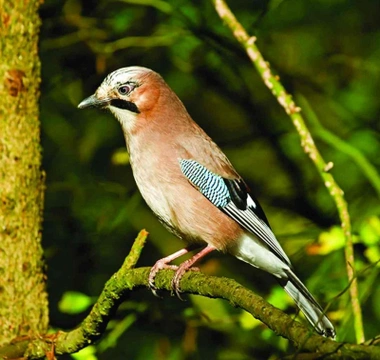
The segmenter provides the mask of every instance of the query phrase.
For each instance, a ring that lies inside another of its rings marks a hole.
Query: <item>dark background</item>
[[[92,110],[82,111],[76,108],[80,101],[93,93],[108,73],[120,67],[135,65],[146,66],[160,73],[182,100],[192,116],[223,149],[259,199],[279,240],[290,257],[300,277],[323,306],[330,304],[329,316],[336,325],[339,341],[355,341],[352,314],[347,291],[339,294],[347,285],[342,239],[336,208],[314,166],[303,152],[296,132],[290,120],[261,80],[244,52],[218,17],[210,1],[165,1],[146,0],[122,1],[46,0],[41,8],[42,22],[40,52],[42,64],[41,112],[44,167],[47,177],[43,238],[48,267],[48,279],[52,328],[74,328],[84,317],[106,281],[121,265],[140,229],[145,228],[151,233],[138,265],[151,266],[156,260],[181,248],[183,244],[161,226],[144,203],[135,186],[119,124],[109,113]],[[379,108],[380,7],[378,1],[304,0],[240,1],[228,4],[249,33],[258,37],[257,43],[265,58],[301,107],[318,147],[326,160],[335,163],[331,172],[344,191],[352,219],[358,273],[366,336],[371,338],[380,332],[380,288],[377,280],[380,230],[379,211],[380,180],[378,170],[380,165]],[[146,289],[130,295],[117,313],[106,334],[97,345],[74,356],[78,359],[272,359],[294,351],[288,341],[278,337],[249,315],[223,301],[191,296],[184,303],[166,293],[163,299],[156,298]],[[297,313],[293,303],[270,275],[259,271],[227,255],[213,254],[202,262],[202,272],[234,278],[289,313]]]

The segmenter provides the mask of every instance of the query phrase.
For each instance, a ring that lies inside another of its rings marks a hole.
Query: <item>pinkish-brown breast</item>
[[[176,233],[189,242],[197,242],[204,241],[223,251],[229,242],[237,239],[243,231],[239,225],[216,207],[196,189],[190,183],[180,170],[179,159],[191,159],[195,160],[213,172],[228,178],[238,178],[237,174],[226,157],[218,147],[190,117],[183,105],[177,97],[167,86],[160,89],[160,96],[151,110],[138,115],[136,130],[133,134],[126,134],[133,172],[136,182],[143,197],[149,206],[169,228],[174,228]]]

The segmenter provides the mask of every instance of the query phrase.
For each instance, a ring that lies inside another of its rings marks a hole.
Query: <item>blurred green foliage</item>
[[[84,312],[89,306],[93,304],[95,299],[93,299],[85,294],[75,291],[66,291],[63,295],[58,305],[60,312],[70,314],[76,314]]]
[[[192,116],[224,150],[261,202],[274,230],[301,277],[321,303],[329,306],[328,314],[337,326],[339,341],[354,341],[350,304],[346,288],[347,284],[339,223],[334,205],[313,166],[299,145],[299,139],[288,118],[259,78],[243,51],[220,21],[209,1],[116,0],[112,1],[46,0],[41,9],[42,24],[40,51],[42,62],[41,112],[44,164],[47,175],[44,233],[44,242],[49,268],[48,272],[52,327],[69,329],[77,325],[84,317],[93,298],[99,294],[105,282],[122,263],[138,231],[145,227],[151,235],[138,265],[150,266],[159,258],[179,249],[183,244],[160,225],[143,202],[135,186],[119,125],[111,115],[93,110],[79,111],[76,104],[93,92],[108,73],[122,66],[138,65],[150,67],[161,74],[183,101]],[[379,333],[380,312],[379,269],[380,215],[379,196],[380,139],[379,135],[380,39],[379,7],[376,1],[331,0],[243,1],[228,2],[238,18],[250,33],[258,37],[258,46],[286,87],[299,101],[317,144],[325,159],[333,162],[332,173],[344,190],[352,219],[361,298],[367,339]],[[275,335],[262,324],[225,302],[191,296],[185,303],[165,294],[164,299],[157,299],[145,289],[131,295],[118,311],[102,341],[74,356],[78,359],[273,359],[293,351],[291,344]],[[290,313],[296,313],[294,306],[270,275],[256,270],[226,255],[214,254],[204,261],[201,269],[210,274],[229,276],[261,294],[278,307]]]

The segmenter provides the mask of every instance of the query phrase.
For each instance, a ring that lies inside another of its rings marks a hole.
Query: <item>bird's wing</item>
[[[212,172],[205,167],[194,160],[180,159],[179,162],[181,170],[184,175],[192,185],[196,188],[212,203],[222,211],[237,222],[241,226],[253,234],[266,244],[271,251],[283,262],[291,267],[291,263],[272,231],[261,207],[252,197],[249,193],[248,189],[242,180],[238,179],[233,180],[224,178],[219,175]]]

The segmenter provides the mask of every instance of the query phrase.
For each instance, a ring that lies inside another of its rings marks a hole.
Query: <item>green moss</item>
[[[5,1],[2,17],[0,45],[1,49],[0,80],[0,148],[0,220],[2,228],[0,232],[0,262],[3,266],[4,291],[0,292],[0,344],[4,344],[17,336],[37,334],[47,331],[48,321],[47,298],[43,270],[41,240],[41,217],[43,205],[44,177],[41,171],[40,130],[38,103],[39,99],[40,65],[38,54],[38,37],[40,22],[38,15],[39,1],[16,1]]]

